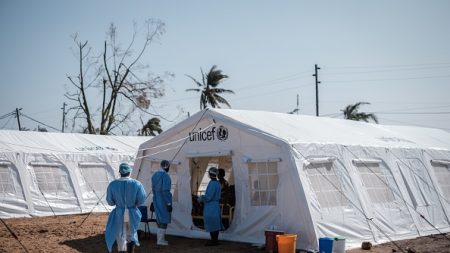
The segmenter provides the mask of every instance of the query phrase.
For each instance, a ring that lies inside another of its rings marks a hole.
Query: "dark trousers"
[[[213,231],[215,232],[210,232],[211,241],[216,242],[218,241],[219,231]]]

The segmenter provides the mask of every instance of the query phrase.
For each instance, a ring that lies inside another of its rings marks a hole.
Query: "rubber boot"
[[[127,244],[127,253],[134,253],[135,247],[135,243],[136,242],[132,241],[128,243]]]
[[[219,244],[218,240],[219,232],[220,231],[213,231],[215,232],[210,232],[210,234],[211,240],[206,243],[205,246],[218,246]]]
[[[157,231],[157,245],[166,246],[168,245],[168,241],[165,240],[165,235],[166,229],[158,228]]]

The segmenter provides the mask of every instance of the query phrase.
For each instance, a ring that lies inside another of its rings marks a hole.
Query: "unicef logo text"
[[[218,128],[214,127],[210,128],[212,129],[208,131],[202,131],[200,128],[199,131],[191,132],[189,134],[189,141],[193,142],[202,141],[214,141],[216,138],[221,141],[224,141],[228,139],[228,130],[227,128],[223,126],[219,126]]]

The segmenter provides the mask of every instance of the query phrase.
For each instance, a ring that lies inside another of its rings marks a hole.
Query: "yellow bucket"
[[[281,253],[295,253],[296,249],[296,245],[297,235],[295,234],[285,234],[283,235],[276,235],[276,239],[278,244],[278,252]]]

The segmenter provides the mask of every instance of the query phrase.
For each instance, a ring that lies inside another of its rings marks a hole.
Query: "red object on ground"
[[[276,239],[276,235],[282,235],[285,233],[281,231],[266,230],[265,233],[265,247],[266,251],[270,252],[274,252],[278,251],[278,248]]]

